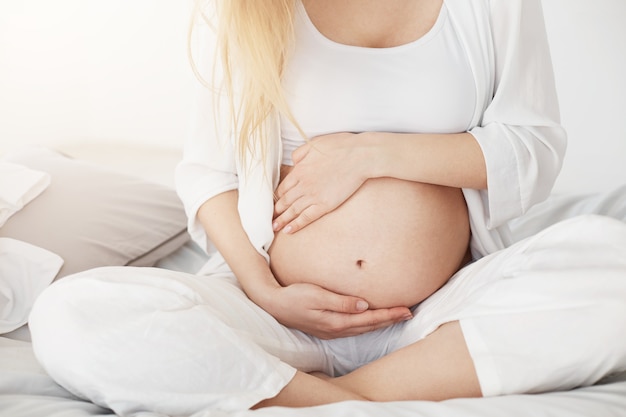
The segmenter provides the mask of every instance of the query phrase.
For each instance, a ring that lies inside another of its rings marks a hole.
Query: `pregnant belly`
[[[271,268],[281,285],[304,282],[316,284],[337,293],[362,297],[374,308],[415,305],[437,290],[455,273],[466,260],[470,235],[467,209],[462,193],[459,189],[387,178],[369,179],[353,196],[337,209],[294,234],[277,233],[269,251]]]

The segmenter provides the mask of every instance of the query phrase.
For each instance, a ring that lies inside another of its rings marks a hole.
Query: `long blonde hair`
[[[195,0],[194,9],[189,34],[189,44],[194,24],[200,16],[208,24],[214,26],[217,37],[215,62],[221,62],[223,77],[221,89],[228,96],[230,117],[233,129],[236,133],[237,152],[242,162],[246,163],[246,155],[250,152],[260,152],[264,161],[271,139],[269,135],[268,117],[275,112],[286,116],[297,126],[287,105],[283,91],[281,81],[288,53],[293,42],[293,19],[296,0]],[[213,3],[214,19],[208,17],[203,13],[209,1]],[[196,76],[206,83],[198,72],[190,49],[190,59]],[[244,94],[236,94],[236,90],[240,90]]]

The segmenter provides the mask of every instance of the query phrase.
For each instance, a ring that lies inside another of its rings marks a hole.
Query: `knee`
[[[149,322],[155,313],[182,310],[194,307],[202,302],[196,291],[187,284],[184,278],[177,276],[173,278],[171,271],[148,268],[116,267],[105,267],[82,272],[65,278],[48,287],[35,302],[29,320],[34,345],[37,350],[50,350],[51,338],[65,345],[102,341],[107,337],[124,338],[129,327],[141,323]]]
[[[188,310],[199,303],[185,293],[185,289],[177,287],[156,271],[145,268],[128,268],[106,267],[87,271],[67,277],[53,284],[42,293],[33,307],[29,320],[34,352],[40,363],[53,379],[76,395],[93,400],[96,393],[83,391],[83,387],[97,387],[107,383],[114,385],[120,381],[114,381],[115,375],[124,376],[122,369],[134,367],[142,360],[142,356],[153,347],[149,345],[167,337],[168,331],[163,327],[172,324],[162,319],[165,312]]]
[[[142,289],[138,284],[133,285],[133,268],[106,267],[86,271],[66,277],[50,286],[39,296],[34,305],[29,318],[29,323],[33,337],[33,342],[37,344],[39,340],[47,335],[53,335],[73,337],[78,333],[86,338],[96,324],[99,329],[132,320],[133,309],[128,309],[126,304],[134,302],[137,297],[141,298]],[[125,310],[124,315],[120,314],[120,309]]]
[[[86,381],[78,378],[78,372],[89,373],[94,358],[89,356],[93,350],[93,333],[96,326],[92,319],[96,314],[109,321],[111,317],[105,312],[108,301],[103,296],[102,285],[98,284],[99,275],[98,271],[88,271],[61,279],[48,287],[37,299],[29,317],[29,323],[34,353],[39,362],[50,376],[58,383],[79,397],[88,398],[79,387]]]
[[[622,274],[621,279],[617,282],[619,277],[615,275],[612,286],[610,280],[601,280],[605,288],[589,292],[589,297],[593,302],[587,312],[588,320],[579,330],[580,336],[577,341],[580,349],[580,355],[586,357],[585,361],[580,361],[580,368],[589,367],[589,379],[584,385],[593,383],[607,375],[626,370],[626,348],[623,337],[626,332],[626,295],[626,274]]]
[[[623,275],[624,282],[620,289],[609,295],[607,294],[604,300],[600,302],[596,310],[598,326],[600,329],[600,344],[605,346],[610,356],[622,363],[622,369],[626,369],[626,346],[622,335],[626,334],[626,275]]]
[[[266,373],[278,368],[279,360],[266,354],[229,326],[224,319],[224,311],[214,308],[209,301],[224,297],[232,286],[199,285],[197,277],[158,269],[125,267],[96,269],[66,278],[49,287],[38,299],[31,315],[31,329],[35,354],[51,377],[74,394],[125,415],[141,410],[151,410],[169,415],[188,415],[211,404],[226,404],[248,385],[259,385],[258,391],[268,390],[264,385]]]
[[[72,363],[83,360],[89,363],[88,355],[95,350],[95,346],[110,337],[113,329],[120,329],[133,320],[138,311],[133,311],[127,306],[137,294],[129,288],[120,289],[120,283],[106,278],[113,272],[109,267],[82,272],[65,278],[48,287],[37,299],[30,314],[29,323],[33,345],[36,357],[53,378],[61,365],[65,369],[71,369]]]

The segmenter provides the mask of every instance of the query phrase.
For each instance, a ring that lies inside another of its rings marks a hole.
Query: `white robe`
[[[560,124],[559,108],[540,0],[445,0],[449,15],[465,49],[474,75],[477,103],[469,132],[475,137],[482,149],[487,168],[488,190],[463,189],[469,210],[472,233],[471,249],[474,257],[478,258],[509,246],[512,242],[507,222],[523,214],[533,205],[547,198],[561,167],[566,145],[566,135]],[[229,130],[227,121],[213,122],[215,114],[213,92],[200,85],[192,130],[186,144],[183,158],[176,171],[177,190],[185,206],[189,221],[188,227],[192,238],[213,256],[202,272],[206,273],[230,270],[211,244],[196,216],[200,205],[214,196],[229,190],[239,189],[239,211],[243,226],[255,248],[266,257],[274,235],[272,230],[273,192],[278,183],[282,154],[278,116],[270,116],[272,146],[265,162],[257,155],[247,155],[252,166],[247,169],[240,164],[235,153],[234,135]],[[212,67],[214,37],[210,29],[205,28],[199,53],[201,71]]]

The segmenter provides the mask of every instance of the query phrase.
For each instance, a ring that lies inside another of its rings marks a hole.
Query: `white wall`
[[[186,34],[188,14],[188,0],[0,0],[0,153],[19,144],[106,140],[129,143],[150,143],[179,149],[186,128],[192,78],[186,56]],[[557,191],[581,191],[604,190],[626,182],[626,35],[626,0],[544,0],[564,123],[570,134],[570,146]]]
[[[68,142],[105,139],[115,141],[152,143],[162,146],[179,147],[187,124],[189,107],[189,85],[192,79],[186,56],[186,35],[189,11],[187,0],[0,0],[0,152],[20,144]]]
[[[608,190],[618,185],[626,184],[626,23],[626,0],[544,0],[545,17],[550,40],[560,100],[563,123],[569,134],[569,146],[563,169],[555,191],[568,192],[583,192]]]

